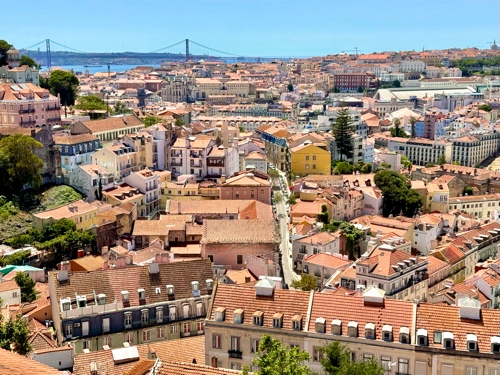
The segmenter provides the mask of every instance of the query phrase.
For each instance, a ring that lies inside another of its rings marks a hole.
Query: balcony
[[[29,109],[21,109],[19,110],[19,114],[34,113],[35,111],[34,107],[33,109],[31,108],[27,108]]]
[[[239,350],[229,350],[228,352],[229,358],[242,359],[242,352]]]
[[[189,157],[190,156],[192,158],[200,158],[201,156],[201,154],[199,153],[190,153]]]
[[[31,120],[25,121],[27,120],[21,120],[20,122],[20,126],[33,126],[37,123],[36,122],[35,120]]]
[[[56,110],[60,110],[62,108],[59,106],[47,106],[46,109],[46,111]]]
[[[47,122],[60,122],[61,120],[61,116],[56,116],[58,117],[49,117],[47,118]]]
[[[178,161],[172,161],[171,164],[173,166],[182,166],[183,164],[182,160]]]

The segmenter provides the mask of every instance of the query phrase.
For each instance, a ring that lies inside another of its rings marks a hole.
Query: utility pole
[[[185,58],[187,63],[189,60],[189,54],[190,56],[189,47],[189,39],[186,39],[185,42]]]
[[[50,43],[50,39],[46,39],[46,47],[47,65],[47,69],[50,70],[51,66],[51,58]]]

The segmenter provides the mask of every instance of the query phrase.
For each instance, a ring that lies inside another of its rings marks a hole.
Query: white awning
[[[392,334],[392,329],[393,329],[391,325],[383,325],[382,331],[385,332],[391,332]]]
[[[375,330],[375,324],[373,323],[367,323],[366,322],[365,329],[370,330]]]
[[[496,336],[492,336],[491,339],[491,344],[500,344],[500,337]]]
[[[326,321],[325,318],[322,318],[320,317],[316,319],[316,323],[325,324]]]
[[[409,329],[408,327],[404,327],[404,326],[400,328],[400,334],[409,334]]]
[[[333,319],[335,320],[332,320],[331,325],[333,325],[340,326],[341,324],[341,320],[337,319]]]
[[[358,323],[355,321],[351,321],[348,323],[348,327],[358,328],[356,327],[358,327]]]
[[[426,329],[418,329],[417,332],[417,336],[422,336],[427,337],[428,333]]]
[[[467,334],[466,336],[466,340],[469,341],[473,342],[477,342],[477,336],[473,334]]]
[[[443,332],[443,339],[449,339],[453,340],[454,338],[454,334],[451,332]]]

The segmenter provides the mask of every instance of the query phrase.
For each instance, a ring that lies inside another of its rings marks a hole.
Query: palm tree
[[[411,138],[415,138],[416,136],[415,128],[415,124],[417,121],[417,119],[415,117],[411,116],[409,120],[409,121],[411,125]]]

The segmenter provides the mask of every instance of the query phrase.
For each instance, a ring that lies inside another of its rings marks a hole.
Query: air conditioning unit
[[[74,327],[76,327],[76,328],[81,326],[81,323],[76,323],[75,322]]]

